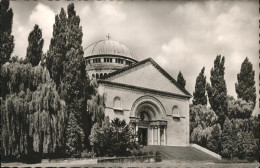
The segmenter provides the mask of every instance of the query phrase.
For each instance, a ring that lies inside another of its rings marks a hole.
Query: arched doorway
[[[141,111],[139,114],[138,131],[137,135],[138,139],[138,142],[143,145],[146,146],[148,145],[148,131],[151,120],[151,117],[148,112],[144,111]]]
[[[140,144],[145,146],[148,145],[166,145],[167,139],[166,134],[167,124],[165,112],[164,108],[160,102],[155,98],[150,96],[143,96],[136,100],[131,110],[130,122],[135,129],[135,130],[137,134],[137,140]]]

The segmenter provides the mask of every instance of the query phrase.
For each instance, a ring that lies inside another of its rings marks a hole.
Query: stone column
[[[153,126],[151,131],[152,133],[151,132],[152,135],[152,145],[154,145],[154,128]]]
[[[166,146],[166,127],[164,127],[164,146]]]
[[[138,143],[138,124],[136,122],[136,129],[135,130],[137,135],[136,140]]]
[[[160,135],[160,127],[158,125],[158,139],[157,137],[158,141],[158,145],[160,145],[160,140],[161,142]]]

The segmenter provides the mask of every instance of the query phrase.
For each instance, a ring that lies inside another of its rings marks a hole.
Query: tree
[[[191,142],[194,143],[195,143],[201,146],[206,147],[207,147],[207,144],[209,140],[209,138],[211,135],[211,133],[213,129],[213,127],[208,127],[204,128],[200,125],[199,125],[195,128],[194,128],[191,134]]]
[[[66,46],[67,38],[66,34],[67,28],[67,18],[65,10],[61,8],[60,14],[56,15],[55,18],[55,23],[53,26],[53,36],[50,43],[49,48],[47,52],[46,63],[48,69],[50,73],[51,78],[55,81],[56,85],[59,87],[60,84],[64,77],[64,65],[66,61],[66,54],[67,50]]]
[[[2,0],[0,3],[1,10],[0,11],[0,46],[1,64],[1,68],[4,63],[8,62],[10,58],[14,48],[14,37],[15,36],[11,35],[12,31],[13,17],[13,13],[12,8],[9,8],[9,0]]]
[[[225,61],[225,57],[221,57],[219,54],[214,61],[214,66],[211,70],[211,78],[210,76],[211,86],[208,82],[206,87],[210,104],[212,108],[215,112],[219,118],[219,122],[222,127],[223,125],[225,120],[225,116],[227,112],[228,103],[227,100],[227,92],[226,83],[224,77],[225,69],[224,65]]]
[[[37,24],[33,27],[35,28],[30,32],[28,39],[28,43],[27,52],[26,56],[28,60],[32,65],[33,66],[37,66],[39,63],[42,57],[43,52],[42,50],[44,42],[44,40],[42,38],[42,31]]]
[[[102,123],[102,126],[98,123],[94,124],[91,131],[91,135],[89,137],[93,150],[96,154],[98,156],[126,156],[130,155],[133,150],[141,148],[135,140],[136,136],[130,126],[126,124],[125,120],[120,120],[116,118],[110,123],[109,119],[107,116]]]
[[[88,84],[89,80],[86,74],[84,61],[83,58],[83,54],[84,54],[82,46],[81,47],[82,41],[82,37],[83,35],[81,26],[79,25],[80,21],[79,16],[76,15],[76,11],[74,9],[74,4],[69,4],[67,10],[68,11],[67,30],[66,29],[67,36],[66,49],[67,47],[66,57],[66,61],[63,68],[63,72],[64,76],[63,80],[64,86],[65,100],[68,105],[69,110],[74,113],[76,119],[80,122],[82,113],[86,112],[87,97],[88,99],[91,96],[85,92],[87,92],[86,88]]]
[[[177,83],[184,88],[185,88],[186,82],[186,80],[184,78],[182,73],[180,72],[179,71],[177,78]]]
[[[253,70],[253,66],[251,62],[250,62],[248,58],[246,58],[243,62],[241,66],[240,72],[237,76],[237,79],[238,81],[235,85],[236,90],[238,97],[248,102],[252,102],[254,106],[252,107],[255,107],[256,101],[256,95],[255,78],[254,80],[255,75],[255,71]]]
[[[95,123],[99,123],[101,125],[104,120],[105,116],[105,95],[100,95],[97,93],[96,93],[92,95],[91,99],[87,100],[87,113],[84,113],[82,116],[83,121],[84,119],[83,128],[85,136],[84,143],[88,149],[89,148],[90,148],[89,136],[91,132],[91,129]]]
[[[195,92],[193,94],[193,105],[197,105],[199,104],[203,105],[207,105],[207,101],[206,88],[206,76],[204,75],[205,67],[203,67],[200,73],[196,79],[195,90]]]
[[[247,159],[252,160],[257,157],[259,150],[258,145],[257,147],[258,142],[253,135],[253,133],[251,132],[238,132],[237,135],[237,142],[238,150],[237,157],[240,159]]]
[[[221,126],[218,124],[217,124],[213,126],[213,131],[212,129],[211,136],[209,138],[207,145],[207,147],[208,149],[217,153],[220,153],[221,151]]]
[[[193,130],[200,125],[202,128],[203,129],[214,126],[217,122],[218,118],[214,111],[212,109],[208,108],[205,106],[198,104],[200,105],[191,105],[190,108],[190,128],[191,134]]]
[[[70,113],[69,118],[68,124],[66,130],[66,152],[69,156],[78,157],[81,155],[82,147],[83,149],[82,145],[84,140],[84,134],[82,129],[78,124],[78,122],[75,117],[73,113]]]
[[[228,97],[228,110],[226,115],[230,118],[229,119],[235,118],[233,119],[243,119],[250,118],[252,115],[254,107],[253,102],[247,102],[244,100],[240,99],[240,98],[236,100],[232,97]]]
[[[91,119],[92,114],[86,109],[88,105],[87,100],[91,99],[91,95],[95,94],[95,85],[92,85],[90,80],[85,70],[85,65],[83,57],[82,38],[83,35],[79,16],[77,16],[74,8],[74,4],[69,4],[67,8],[67,16],[64,9],[62,8],[59,15],[56,15],[55,19],[55,23],[53,27],[53,37],[52,37],[49,49],[47,53],[46,64],[52,78],[55,82],[58,88],[57,89],[64,100],[65,100],[69,113],[73,113],[76,121],[79,127],[76,128],[82,128],[85,135],[85,147],[89,147],[88,137],[93,123]]]
[[[2,141],[1,142],[2,157],[9,158],[30,155],[30,152],[36,152],[41,154],[55,154],[58,148],[64,148],[65,144],[64,136],[65,130],[65,122],[67,119],[66,104],[60,97],[56,89],[54,81],[51,79],[47,70],[40,66],[32,67],[32,64],[21,64],[17,62],[3,65],[1,73],[4,79],[3,86],[5,91],[3,97],[3,102],[1,106]]]
[[[226,158],[231,158],[231,160],[234,156],[237,148],[237,144],[233,141],[232,140],[233,129],[233,125],[231,121],[227,118],[224,123],[223,125],[222,138],[221,157],[222,156]]]

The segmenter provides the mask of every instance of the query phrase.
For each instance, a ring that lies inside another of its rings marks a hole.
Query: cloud
[[[124,43],[140,60],[150,57],[154,58],[169,74],[176,78],[179,71],[183,73],[187,84],[186,89],[192,93],[194,89],[196,78],[203,66],[206,68],[207,81],[209,82],[210,70],[217,55],[224,55],[226,59],[226,71],[225,76],[229,94],[236,97],[235,88],[236,77],[239,72],[242,61],[247,57],[253,64],[256,74],[256,79],[258,79],[259,70],[258,59],[258,11],[257,2],[253,1],[177,1],[170,2],[148,1],[139,2],[111,1],[90,1],[88,2],[75,2],[75,8],[81,19],[81,23],[83,32],[83,48],[97,41],[106,39],[106,35],[109,33],[113,40],[120,41]],[[65,1],[58,2],[46,2],[38,3],[32,8],[29,16],[24,16],[20,13],[15,13],[14,20],[13,32],[15,36],[15,53],[21,56],[25,55],[28,35],[35,24],[39,24],[42,29],[45,42],[44,47],[44,52],[48,48],[49,42],[52,35],[52,26],[54,22],[54,13],[59,11],[61,6],[65,8],[71,2]],[[14,9],[14,12],[19,11],[19,9]],[[23,17],[25,21],[20,20]],[[257,82],[257,90],[259,90]]]
[[[20,20],[20,16],[16,14],[14,16],[14,27],[13,32],[15,39],[15,49],[14,54],[19,56],[20,57],[25,57],[26,53],[26,49],[28,45],[28,37],[30,32],[32,31],[35,24],[38,24],[39,26],[42,30],[42,35],[44,39],[44,44],[43,51],[46,52],[48,48],[50,40],[52,36],[52,29],[54,22],[55,18],[55,14],[51,8],[41,3],[38,3],[33,9],[29,17],[29,20],[25,23],[21,22]]]
[[[212,68],[214,59],[218,55],[224,55],[226,58],[226,72],[225,77],[227,81],[228,93],[236,97],[235,89],[236,75],[239,73],[241,64],[246,57],[254,64],[254,68],[256,71],[256,79],[258,79],[258,53],[257,38],[258,30],[257,9],[254,8],[253,4],[248,4],[245,9],[244,3],[221,3],[213,1],[202,2],[204,3],[187,2],[189,3],[180,4],[170,12],[170,16],[175,20],[177,25],[174,29],[175,34],[166,42],[162,44],[159,54],[155,58],[158,63],[170,72],[176,78],[178,71],[182,71],[187,81],[187,89],[191,92],[193,92],[196,78],[203,66],[206,66],[206,73],[209,83],[210,69]]]
[[[44,52],[47,51],[51,37],[52,37],[53,25],[55,21],[55,14],[53,10],[48,6],[45,5],[41,3],[39,3],[32,11],[32,12],[29,18],[29,24],[31,25],[38,24],[39,26],[42,30],[43,35],[44,39],[44,44],[45,42],[43,49]]]

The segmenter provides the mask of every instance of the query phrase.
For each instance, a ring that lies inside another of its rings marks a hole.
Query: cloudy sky
[[[98,40],[106,39],[106,35],[109,33],[113,40],[119,41],[125,44],[140,60],[151,57],[171,75],[176,78],[179,71],[182,72],[187,82],[186,88],[191,94],[194,90],[196,77],[204,65],[206,69],[206,73],[209,83],[210,70],[217,55],[222,55],[226,57],[225,67],[226,65],[225,78],[227,82],[228,94],[236,97],[235,86],[242,62],[247,56],[253,64],[256,74],[256,80],[259,74],[258,65],[258,1],[220,1],[130,1],[74,1],[76,10],[81,19],[81,24],[83,28],[83,48]],[[33,28],[34,24],[38,24],[42,28],[44,40],[44,52],[47,51],[52,33],[52,28],[54,21],[55,15],[59,13],[61,7],[66,8],[69,2],[64,0],[56,1],[21,1],[17,0],[10,3],[14,11],[13,28],[13,34],[15,37],[15,47],[14,54],[24,58],[28,42],[28,34]],[[259,90],[257,80],[257,91]]]

